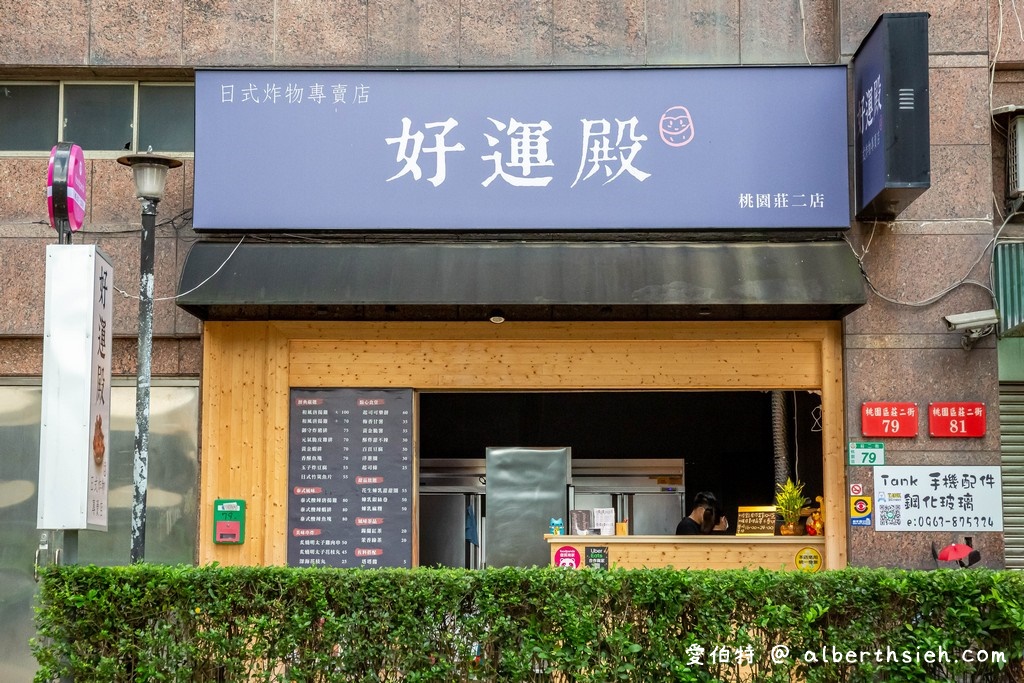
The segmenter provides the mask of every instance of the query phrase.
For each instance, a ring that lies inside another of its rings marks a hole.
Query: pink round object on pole
[[[58,223],[66,220],[71,231],[80,230],[84,222],[86,207],[86,172],[83,149],[74,143],[61,142],[51,150],[47,176],[47,208],[51,226],[59,230]]]

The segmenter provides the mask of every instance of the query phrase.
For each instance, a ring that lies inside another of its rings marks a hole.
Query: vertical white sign
[[[40,447],[38,529],[85,529],[106,531],[109,478],[111,353],[113,325],[113,269],[108,257],[94,245],[49,245],[47,249],[43,358],[43,384]]]
[[[106,530],[109,481],[109,466],[111,370],[113,291],[113,269],[106,256],[97,249],[92,282],[93,288],[93,341],[91,389],[90,432],[91,459],[89,469],[87,528]]]

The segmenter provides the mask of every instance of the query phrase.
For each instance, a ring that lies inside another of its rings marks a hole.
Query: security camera
[[[999,322],[998,315],[994,309],[989,309],[945,316],[943,318],[946,325],[949,330],[978,330],[993,326]]]

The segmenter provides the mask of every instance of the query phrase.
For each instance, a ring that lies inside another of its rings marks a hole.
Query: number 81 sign
[[[986,413],[984,403],[973,403],[953,402],[951,403],[930,403],[928,411],[929,433],[933,437],[962,438],[983,437],[986,432]]]

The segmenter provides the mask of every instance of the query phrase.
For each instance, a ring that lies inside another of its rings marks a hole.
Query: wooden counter
[[[763,537],[711,536],[592,536],[544,535],[549,545],[552,566],[562,565],[579,568],[602,565],[602,555],[606,552],[608,567],[629,569],[673,567],[679,569],[713,569],[762,568],[776,570],[796,570],[815,571],[825,567],[825,539],[821,536],[785,536]]]

